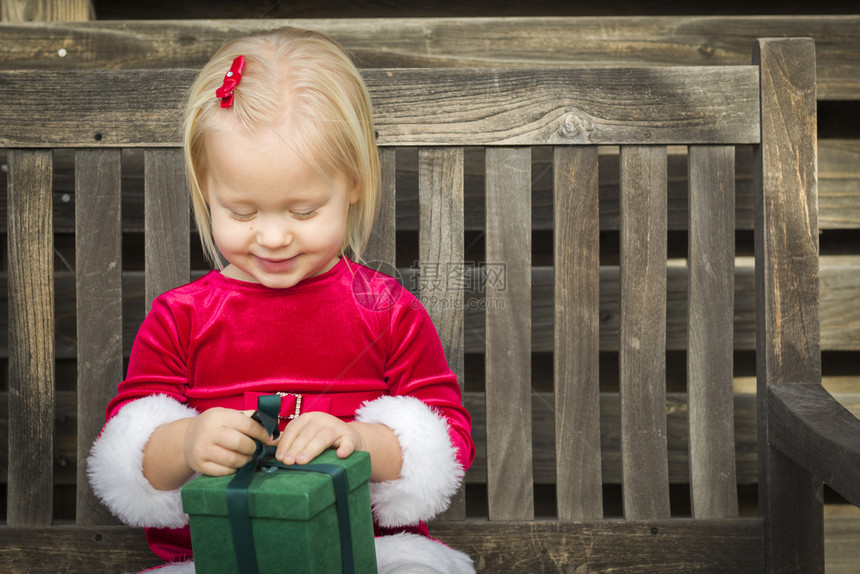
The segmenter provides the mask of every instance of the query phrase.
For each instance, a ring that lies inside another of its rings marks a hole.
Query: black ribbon
[[[355,574],[348,499],[349,490],[346,473],[343,467],[337,465],[313,463],[309,464],[287,466],[274,459],[276,446],[266,446],[255,440],[257,447],[252,460],[241,468],[237,472],[226,488],[226,498],[228,513],[239,572],[243,574],[258,574],[259,570],[251,526],[247,494],[247,490],[257,470],[267,468],[290,471],[305,471],[325,473],[332,477],[334,485],[338,518],[343,572],[347,574]],[[269,434],[277,439],[278,433],[278,415],[280,408],[280,397],[276,395],[265,395],[258,398],[258,408],[251,418],[261,423]]]

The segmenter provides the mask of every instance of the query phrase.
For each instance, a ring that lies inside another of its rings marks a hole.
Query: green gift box
[[[248,568],[242,552],[254,552],[260,574],[271,572],[334,573],[349,571],[344,562],[349,560],[350,548],[355,573],[376,572],[376,559],[368,480],[371,473],[370,456],[365,452],[357,451],[345,459],[339,459],[334,450],[327,450],[308,465],[268,466],[264,462],[255,470],[248,486],[239,495],[245,498],[250,521],[246,543],[236,542],[234,529],[240,529],[235,519],[231,521],[228,509],[228,487],[235,476],[217,477],[200,476],[181,488],[183,510],[190,516],[191,536],[197,574],[255,571]],[[320,465],[342,467],[345,475],[349,540],[342,541],[344,516],[338,514],[340,503],[337,498],[334,478],[323,472],[306,470]],[[236,549],[236,545],[253,547]]]

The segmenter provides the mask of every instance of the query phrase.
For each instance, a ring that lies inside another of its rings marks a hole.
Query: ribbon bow
[[[243,55],[240,55],[233,60],[230,70],[226,74],[222,86],[216,90],[216,97],[221,99],[220,107],[224,108],[228,108],[232,106],[234,96],[233,92],[240,82],[242,72],[245,66],[245,59]]]
[[[336,506],[339,522],[342,563],[342,572],[346,574],[354,574],[355,570],[348,501],[349,491],[346,473],[343,467],[329,464],[312,464],[286,466],[273,458],[276,447],[264,445],[255,439],[257,446],[253,459],[239,470],[227,486],[226,493],[228,513],[239,570],[242,574],[257,574],[258,570],[247,497],[247,490],[258,468],[268,468],[292,471],[308,471],[329,474],[333,480],[336,498]],[[258,398],[258,407],[252,418],[264,426],[267,432],[275,438],[279,436],[278,425],[278,415],[280,408],[280,395],[265,395]]]

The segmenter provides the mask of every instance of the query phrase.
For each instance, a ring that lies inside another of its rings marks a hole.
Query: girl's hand
[[[279,439],[275,458],[288,465],[297,464],[306,464],[331,446],[337,447],[337,454],[339,458],[345,458],[356,450],[366,450],[363,438],[356,428],[334,416],[323,412],[310,412],[301,415],[296,419],[289,423]]]
[[[338,458],[345,458],[356,450],[370,452],[372,468],[371,480],[379,482],[398,478],[402,462],[402,454],[398,440],[393,431],[384,425],[355,422],[346,423],[334,416],[321,412],[309,412],[301,415],[296,419],[289,423],[277,442],[276,458],[285,464],[306,464],[329,447],[336,447]]]
[[[245,412],[222,408],[212,408],[191,419],[185,430],[182,442],[182,453],[188,466],[196,472],[212,476],[222,476],[231,474],[251,460],[256,448],[255,438],[264,443],[270,442],[271,438],[260,424],[252,419]]]

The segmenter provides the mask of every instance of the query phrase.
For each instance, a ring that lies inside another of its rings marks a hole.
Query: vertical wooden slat
[[[599,248],[598,155],[596,146],[556,147],[554,154],[554,254],[555,308],[554,357],[557,492],[558,516],[560,520],[578,520],[598,519],[603,517],[601,463],[599,385]]]
[[[667,429],[665,397],[667,218],[667,152],[665,147],[651,146],[622,146],[620,154],[621,170],[620,292],[621,298],[619,374],[620,378],[622,467],[624,516],[629,520],[667,518],[670,514],[668,479]]]
[[[52,152],[48,150],[8,150],[8,234],[9,366],[8,435],[9,445],[7,522],[9,526],[39,526],[51,524],[53,495],[53,451],[55,394],[54,339],[55,335],[53,265],[52,172]]]
[[[824,572],[822,483],[771,446],[768,437],[768,417],[767,400],[769,386],[798,383],[821,383],[818,262],[817,189],[815,59],[814,42],[809,39],[767,39],[756,42],[753,61],[761,66],[761,144],[755,148],[756,164],[756,208],[755,223],[756,277],[756,331],[759,491],[759,506],[766,525],[766,561],[769,572]]]
[[[106,406],[123,375],[122,322],[121,206],[121,150],[117,149],[77,150],[75,160],[76,303],[78,352],[77,371],[78,450],[76,523],[81,524],[101,524],[114,522],[112,515],[100,502],[89,487],[85,464],[92,442],[101,430]]]
[[[151,149],[145,151],[145,260],[146,272],[145,291],[146,309],[148,313],[154,299],[163,292],[186,283],[190,280],[190,212],[181,148]]]
[[[724,518],[738,516],[734,438],[733,375],[734,253],[735,208],[734,195],[734,173],[735,155],[733,146],[690,146],[688,158],[689,203],[688,364],[691,498],[693,518]]]
[[[531,381],[531,148],[487,148],[486,153],[486,340],[486,399],[488,507],[490,520],[529,520],[534,518],[534,496],[532,466]]]
[[[371,266],[385,272],[387,267],[392,270],[396,264],[396,231],[395,227],[396,215],[396,149],[389,147],[379,148],[381,175],[381,192],[379,213],[373,227],[363,259],[369,264],[377,262],[380,264]]]
[[[449,366],[457,377],[462,391],[464,368],[464,308],[464,157],[462,147],[444,148],[419,148],[419,296],[435,325],[444,349]],[[461,491],[452,501],[443,519],[454,520],[465,518],[465,501]]]

